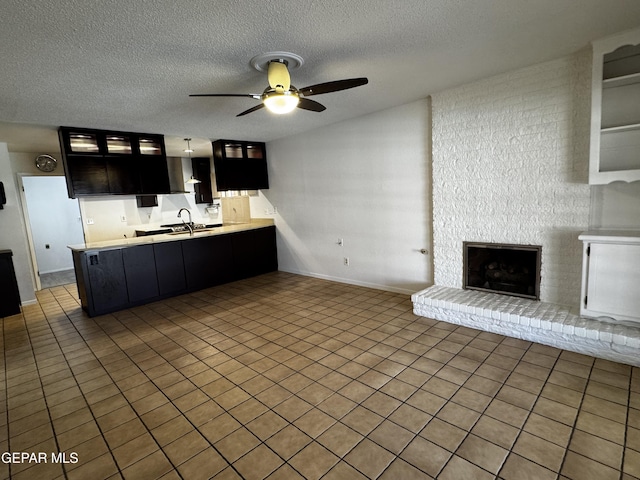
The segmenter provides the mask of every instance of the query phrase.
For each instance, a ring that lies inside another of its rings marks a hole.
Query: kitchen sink
[[[207,229],[202,229],[194,230],[193,233],[195,235],[200,233],[204,233],[214,231],[214,229],[212,228],[205,228]],[[167,234],[169,235],[189,235],[191,231],[187,230],[183,230],[185,231],[171,232]]]

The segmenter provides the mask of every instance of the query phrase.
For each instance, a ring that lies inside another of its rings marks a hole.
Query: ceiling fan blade
[[[264,104],[262,103],[259,104],[249,109],[242,112],[235,116],[238,117],[243,116],[258,110],[264,107]]]
[[[359,77],[361,78],[356,78],[340,80],[318,84],[299,89],[299,93],[305,96],[315,95],[329,93],[352,88],[364,85],[368,83],[368,79],[365,77]]]
[[[247,97],[256,99],[260,99],[261,95],[259,94],[191,94],[188,96],[193,97]]]
[[[327,109],[325,106],[313,100],[308,99],[304,98],[300,98],[298,103],[297,108],[317,112],[321,112]]]
[[[288,71],[287,65],[278,61],[271,61],[268,65],[268,78],[269,84],[272,89],[275,89],[280,86],[287,92],[290,88],[290,75]]]

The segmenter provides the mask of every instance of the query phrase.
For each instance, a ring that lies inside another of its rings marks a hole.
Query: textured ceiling
[[[0,14],[0,141],[8,142],[10,151],[50,151],[58,144],[54,129],[61,125],[166,134],[169,154],[180,154],[183,137],[194,137],[195,155],[207,153],[208,139],[223,138],[265,140],[280,138],[418,99],[443,89],[502,72],[564,56],[587,47],[591,40],[640,25],[640,0],[398,0],[311,0],[296,3],[284,0],[111,0],[102,2],[81,0],[2,0]],[[313,97],[328,108],[321,113],[298,110],[288,116],[276,116],[264,110],[237,119],[234,115],[256,104],[251,98],[192,98],[189,93],[260,93],[267,84],[266,75],[250,68],[250,58],[269,51],[289,51],[304,57],[304,64],[292,72],[292,83],[299,88],[316,83],[365,75],[371,83],[356,89]]]

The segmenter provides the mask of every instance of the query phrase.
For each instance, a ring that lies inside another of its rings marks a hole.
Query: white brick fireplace
[[[433,206],[433,233],[434,287],[413,296],[416,314],[567,348],[584,338],[584,348],[572,349],[591,353],[631,348],[634,354],[638,345],[637,329],[631,328],[628,341],[602,322],[590,321],[586,324],[576,315],[580,299],[582,248],[578,235],[589,228],[590,188],[587,184],[590,112],[590,52],[585,52],[515,71],[442,92],[432,96]],[[482,293],[462,290],[463,266],[463,241],[532,245],[542,245],[540,302]],[[603,357],[629,362],[626,358],[602,353]],[[564,325],[553,327],[552,318]]]

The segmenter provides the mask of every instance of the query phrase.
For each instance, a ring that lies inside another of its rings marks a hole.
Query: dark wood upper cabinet
[[[195,204],[211,204],[213,201],[213,196],[211,180],[211,173],[210,158],[206,157],[194,157],[192,161],[193,177],[201,182],[194,185],[195,195]]]
[[[170,192],[164,137],[162,135],[109,131],[70,127],[60,127],[59,136],[69,196],[74,199],[79,196],[102,195],[118,195],[161,194]]]
[[[269,189],[267,166],[266,143],[260,142],[225,140],[217,140],[212,143],[217,190],[221,191],[236,190],[248,190]]]

